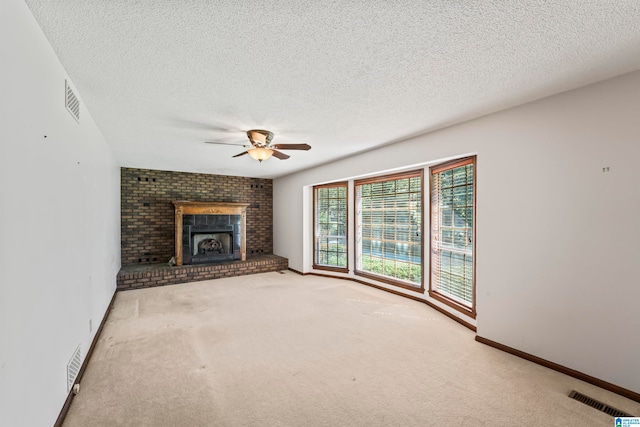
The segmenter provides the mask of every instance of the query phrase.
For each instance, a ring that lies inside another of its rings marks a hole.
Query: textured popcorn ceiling
[[[640,1],[632,0],[527,1],[523,0],[290,1],[118,0],[26,0],[81,96],[123,166],[261,177],[276,177],[492,112],[640,68]],[[313,146],[310,152],[288,151],[290,160],[270,159],[261,164],[247,156],[231,159],[242,147],[204,145],[203,140],[247,142],[242,130],[264,128],[275,132],[274,143],[306,142]]]

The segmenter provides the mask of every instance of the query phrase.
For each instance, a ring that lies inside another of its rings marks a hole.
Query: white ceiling
[[[640,2],[636,0],[576,0],[572,1],[518,0],[423,0],[387,1],[199,0],[26,0],[86,105],[123,166],[132,167],[273,178],[576,87],[640,69]],[[273,158],[260,164],[248,156],[231,159],[244,148],[202,143],[206,140],[246,143],[243,131],[253,128],[269,129],[275,133],[274,143],[310,143],[311,151],[288,151],[292,158],[283,161]]]

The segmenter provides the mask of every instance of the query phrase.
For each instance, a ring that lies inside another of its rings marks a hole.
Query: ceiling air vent
[[[80,104],[78,99],[76,95],[66,79],[65,82],[65,105],[67,109],[76,120],[79,121],[80,117],[79,118],[80,112]]]
[[[633,417],[631,415],[592,398],[576,391],[572,390],[568,396],[573,399],[583,403],[607,414],[616,417]]]
[[[82,364],[81,361],[81,348],[79,344],[67,365],[67,371],[68,393],[72,389],[79,372]]]

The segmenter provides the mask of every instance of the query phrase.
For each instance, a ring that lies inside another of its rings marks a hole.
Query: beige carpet
[[[572,388],[639,416],[640,404],[473,341],[474,333],[421,303],[351,282],[287,272],[262,274],[118,293],[112,310],[67,417],[65,426],[510,426],[613,426],[613,418],[565,396]]]

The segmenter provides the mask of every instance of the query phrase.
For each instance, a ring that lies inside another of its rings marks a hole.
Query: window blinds
[[[474,309],[474,237],[475,203],[475,156],[431,168],[431,290],[470,309]]]
[[[400,174],[355,181],[356,203],[356,271],[362,273],[369,273],[406,282],[413,287],[422,288],[422,191],[423,171],[419,170]]]
[[[314,187],[314,268],[320,268],[333,267],[341,269],[347,269],[347,183],[338,183],[334,184]]]

